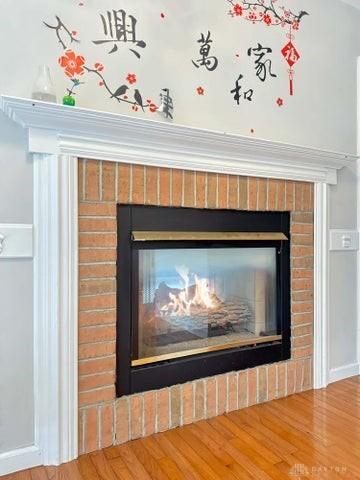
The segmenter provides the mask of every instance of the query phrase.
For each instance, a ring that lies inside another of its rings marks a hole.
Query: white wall
[[[34,440],[33,362],[33,348],[32,339],[33,325],[32,302],[32,260],[0,259],[0,454],[7,451],[32,445]],[[0,113],[0,223],[32,223],[32,166],[26,155],[26,141],[25,134],[21,128],[17,128],[4,116]]]
[[[2,0],[0,41],[2,46],[2,65],[6,65],[0,77],[0,93],[29,97],[38,64],[46,63],[51,66],[59,99],[63,95],[68,81],[56,63],[61,51],[53,33],[42,26],[42,20],[53,21],[55,13],[59,15],[84,39],[79,46],[71,45],[92,62],[103,61],[112,84],[123,81],[127,73],[134,71],[138,74],[138,87],[154,100],[162,87],[170,87],[175,101],[175,122],[249,135],[252,127],[255,131],[253,136],[349,152],[356,152],[356,56],[360,54],[359,27],[360,13],[336,0],[287,0],[293,10],[307,9],[309,13],[295,39],[302,56],[296,68],[294,97],[289,97],[286,67],[279,53],[285,38],[284,31],[263,28],[225,15],[229,7],[226,1],[159,0],[149,8],[148,0],[103,1],[85,0],[85,7],[78,7],[78,0],[29,1],[16,4],[11,0]],[[34,409],[33,398],[32,327],[32,261],[0,260],[0,453],[29,445],[33,442]],[[356,362],[356,255],[352,253],[330,253],[330,367],[334,369]],[[0,223],[32,223],[32,167],[25,154],[26,144],[25,134],[0,115]],[[105,50],[95,50],[90,41],[98,28],[99,12],[119,4],[138,17],[145,38],[151,41],[140,62],[127,52],[117,56],[108,56]],[[247,48],[259,41],[274,48],[274,69],[279,74],[277,79],[257,88],[256,102],[237,107],[229,93],[238,74],[243,72],[250,76],[253,70],[245,60]],[[335,228],[356,228],[356,181],[354,172],[350,169],[340,173],[338,186],[330,188],[330,227]],[[189,61],[197,55],[198,34],[210,28],[214,39],[213,50],[223,62],[223,68],[214,74],[195,70]],[[132,111],[108,98],[93,78],[88,78],[77,98],[79,105],[133,115]],[[193,92],[200,84],[207,90],[203,98]],[[279,108],[275,102],[277,97],[285,98],[285,107]],[[158,18],[164,10],[166,22],[161,23]],[[239,60],[235,55],[239,50],[242,56]]]
[[[359,253],[354,251],[344,252],[329,252],[329,295],[330,299],[329,312],[329,359],[330,379],[333,381],[359,372],[359,354],[360,350],[358,330],[359,326],[358,295],[358,288],[359,280],[357,276],[359,269],[358,263]],[[329,222],[330,229],[359,230],[359,212],[358,195],[359,183],[358,168],[355,164],[352,168],[343,169],[339,174],[339,181],[337,185],[330,187]],[[355,143],[352,149],[356,153],[360,132],[357,120],[358,90],[360,79],[357,73],[357,59],[352,58],[350,75],[353,94],[352,104],[350,108],[352,125],[358,130],[351,142],[351,147]],[[356,47],[355,54],[360,55],[360,30],[357,26],[352,33],[353,42]],[[360,13],[349,7],[348,12],[356,18]],[[334,131],[335,137],[339,135],[339,131]],[[344,121],[344,117],[339,117],[340,121]]]
[[[330,299],[329,312],[329,358],[330,378],[336,380],[341,376],[356,370],[358,346],[357,341],[357,324],[358,320],[357,309],[357,251],[340,252],[334,251],[329,253],[330,260],[329,265],[329,295]],[[342,229],[357,230],[357,169],[355,164],[354,167],[343,169],[339,174],[339,183],[335,186],[330,187],[329,224],[330,229]]]
[[[126,82],[127,73],[135,73],[138,81],[128,90],[129,99],[133,99],[134,89],[138,88],[144,96],[158,103],[160,90],[165,87],[170,88],[175,104],[174,121],[178,123],[291,143],[354,153],[356,146],[356,106],[353,98],[356,87],[356,58],[360,53],[358,33],[360,12],[337,0],[285,0],[280,3],[296,12],[305,10],[310,13],[302,19],[299,30],[292,32],[295,37],[293,41],[301,56],[295,67],[294,96],[289,95],[288,66],[280,52],[288,41],[288,29],[278,26],[268,27],[262,22],[255,25],[241,17],[232,17],[227,14],[231,6],[227,0],[158,0],[154,3],[147,0],[84,0],[84,6],[79,6],[79,0],[36,0],[14,4],[14,0],[1,0],[2,27],[0,36],[9,47],[2,49],[2,61],[6,68],[0,77],[0,92],[25,97],[30,95],[39,64],[49,64],[55,82],[58,99],[62,98],[71,82],[57,62],[63,51],[54,31],[44,27],[43,21],[56,26],[55,15],[59,15],[66,26],[77,33],[80,43],[71,43],[62,32],[67,47],[84,56],[87,65],[93,67],[96,61],[104,65],[103,73],[112,90]],[[99,14],[115,8],[122,8],[137,18],[137,36],[147,42],[147,47],[141,51],[140,61],[131,53],[128,46],[120,44],[119,51],[109,55],[112,44],[94,45],[93,40],[104,38]],[[130,105],[117,103],[99,84],[99,78],[92,73],[77,77],[84,83],[77,90],[76,100],[79,106],[150,118],[160,118],[157,114],[133,112]],[[258,44],[272,48],[272,70],[278,76],[262,83],[255,75],[254,58],[247,55],[248,48]],[[213,41],[211,53],[218,57],[219,67],[213,72],[193,66],[191,60],[199,57],[199,35],[210,30]],[[241,86],[254,88],[253,101],[236,104],[230,92],[240,72],[245,76]],[[205,96],[198,95],[195,90],[199,85],[205,89]],[[275,101],[280,97],[285,101],[281,108]]]

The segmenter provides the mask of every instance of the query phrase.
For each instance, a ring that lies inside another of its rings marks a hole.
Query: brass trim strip
[[[284,240],[288,240],[287,236],[280,232],[204,232],[174,231],[132,231],[132,239],[135,241],[160,241],[205,240]]]
[[[259,337],[249,338],[230,343],[199,348],[194,349],[155,356],[134,360],[131,361],[131,366],[135,367],[167,360],[184,357],[205,353],[218,351],[235,348],[241,346],[254,345],[271,342],[274,342],[282,340],[282,335],[271,335]]]

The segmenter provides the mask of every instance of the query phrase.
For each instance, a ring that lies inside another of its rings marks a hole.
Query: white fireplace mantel
[[[163,122],[98,111],[12,97],[1,96],[1,109],[13,120],[29,131],[29,152],[35,154],[59,154],[119,162],[143,164],[148,165],[271,178],[283,178],[295,180],[335,184],[338,170],[354,161],[354,155],[264,140],[221,132],[195,128]]]
[[[0,108],[11,119],[28,131],[29,141],[29,152],[32,156],[34,172],[34,303],[35,445],[22,449],[6,458],[0,458],[0,475],[22,468],[27,468],[41,463],[54,465],[74,459],[78,454],[78,380],[77,376],[78,360],[77,340],[78,320],[78,215],[77,156],[102,160],[223,173],[314,182],[315,186],[315,216],[314,343],[314,388],[325,387],[328,382],[328,353],[327,316],[328,294],[327,274],[328,252],[328,234],[327,211],[328,185],[337,183],[337,170],[356,161],[355,155],[339,153],[170,124],[163,122],[52,104],[25,99],[1,96]]]

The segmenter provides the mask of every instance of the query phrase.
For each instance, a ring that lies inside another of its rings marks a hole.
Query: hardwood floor
[[[253,479],[258,480],[281,479],[360,479],[360,377],[355,377],[331,385],[324,391],[311,391],[231,413],[118,446],[111,447],[102,451],[82,456],[76,461],[57,467],[42,467],[3,477],[0,480],[152,480],[220,480]]]

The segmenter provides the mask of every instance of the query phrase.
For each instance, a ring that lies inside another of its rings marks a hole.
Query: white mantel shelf
[[[119,162],[222,173],[328,183],[334,185],[337,181],[337,170],[354,162],[357,157],[353,155],[230,134],[134,117],[7,96],[1,96],[0,107],[6,115],[29,132],[29,152],[35,154],[44,154],[67,155]]]

